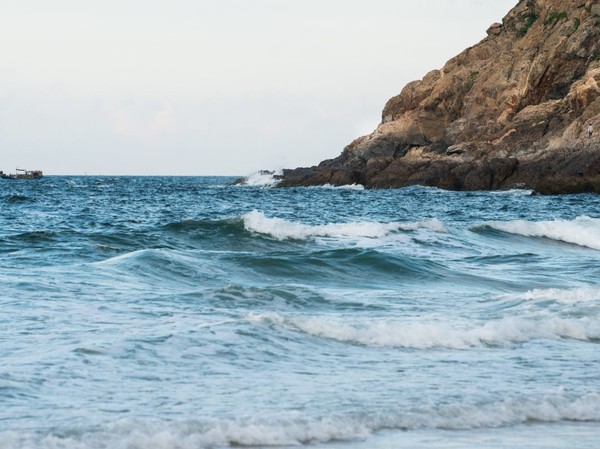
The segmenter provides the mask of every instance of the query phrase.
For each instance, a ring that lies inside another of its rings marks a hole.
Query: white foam
[[[363,222],[333,223],[322,225],[310,225],[293,222],[278,218],[268,218],[261,212],[255,211],[243,215],[244,227],[249,231],[267,235],[279,240],[293,239],[304,240],[320,237],[343,238],[357,238],[380,239],[401,231],[411,231],[423,228],[438,232],[446,232],[444,225],[437,219],[405,223],[396,222],[386,223],[361,221]]]
[[[329,184],[324,184],[323,186],[319,186],[316,188],[332,189],[353,190],[365,190],[365,188],[362,184],[358,184],[354,183],[355,184],[348,184],[344,185],[336,186]]]
[[[540,422],[581,421],[600,421],[600,396],[596,393],[591,393],[576,397],[570,397],[563,392],[559,392],[542,398],[508,398],[502,401],[480,405],[461,403],[445,405],[434,410],[426,427],[449,429],[461,429],[494,428],[525,423],[533,421]],[[419,428],[418,418],[413,424],[412,428]]]
[[[504,232],[531,237],[542,237],[574,244],[585,247],[600,250],[600,219],[591,218],[586,216],[582,216],[572,220],[561,220],[534,222],[521,220],[504,222],[489,222],[484,224],[490,227]]]
[[[523,189],[512,189],[510,190],[500,190],[488,192],[489,193],[493,195],[498,195],[519,196],[531,196],[533,192],[533,190]]]
[[[508,317],[478,325],[452,324],[440,321],[422,322],[391,320],[370,320],[366,323],[350,323],[340,319],[327,317],[286,316],[276,313],[250,314],[247,320],[264,322],[273,325],[280,326],[314,336],[352,344],[417,349],[431,349],[435,348],[456,349],[491,346],[503,346],[526,342],[538,339],[573,339],[587,341],[600,339],[600,320],[587,318],[576,319],[548,318],[528,319],[513,317]]]
[[[276,418],[205,419],[200,421],[139,421],[126,419],[100,427],[88,432],[62,432],[58,434],[46,434],[23,431],[0,431],[0,449],[130,449],[134,448],[155,449],[194,449],[235,447],[296,446],[337,441],[364,440],[376,432],[383,430],[452,429],[481,429],[506,427],[532,422],[554,423],[563,421],[600,422],[600,394],[591,393],[575,396],[560,391],[542,398],[528,397],[510,397],[503,400],[484,403],[459,402],[369,413],[368,407],[361,413],[322,417],[311,417],[296,413],[285,413]]]
[[[281,181],[275,177],[278,176],[282,176],[282,170],[276,171],[267,171],[263,170],[252,174],[243,179],[241,185],[253,187],[273,187]]]
[[[133,448],[156,449],[194,449],[224,447],[298,446],[312,442],[325,442],[363,438],[372,432],[362,420],[326,418],[310,420],[299,417],[270,421],[257,419],[215,420],[200,422],[172,423],[157,424],[123,420],[104,430],[82,435],[81,437],[61,437],[53,435],[39,436],[14,432],[0,432],[0,449],[30,448],[35,449],[128,449]]]
[[[85,188],[89,186],[83,184],[79,184],[72,180],[67,179],[69,180],[65,181],[72,187],[79,188]]]
[[[564,304],[569,304],[596,301],[600,301],[600,286],[585,286],[568,289],[555,288],[541,289],[534,289],[521,294],[511,294],[498,296],[499,299],[505,299],[529,301],[549,300]]]

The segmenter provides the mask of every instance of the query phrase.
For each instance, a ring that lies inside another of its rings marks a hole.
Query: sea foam
[[[566,289],[559,288],[537,289],[530,290],[524,293],[518,294],[511,294],[501,295],[496,298],[501,299],[517,300],[530,301],[552,301],[563,304],[568,304],[597,301],[600,302],[600,286],[595,285],[591,286],[585,286]]]
[[[531,237],[539,237],[551,239],[594,249],[600,250],[600,219],[592,218],[586,216],[582,216],[571,220],[560,220],[533,222],[520,220],[503,222],[498,221],[485,223],[485,225],[497,230],[513,234]]]
[[[252,174],[248,176],[243,179],[240,185],[252,187],[274,187],[281,181],[275,177],[282,175],[283,172],[281,170],[277,171],[268,171],[262,170]]]
[[[317,188],[331,189],[350,190],[357,190],[361,191],[366,189],[365,188],[362,184],[358,184],[354,183],[355,184],[348,184],[337,186],[336,186],[329,184],[325,184],[322,186],[318,186]]]
[[[398,222],[384,223],[367,221],[343,223],[332,223],[321,225],[311,225],[293,222],[278,218],[268,218],[261,212],[255,210],[242,216],[245,228],[249,231],[267,235],[279,240],[293,239],[302,240],[312,239],[320,237],[339,238],[357,238],[380,239],[402,231],[413,231],[419,229],[426,229],[436,232],[446,232],[443,223],[436,219],[404,223]]]
[[[528,423],[555,423],[563,421],[596,423],[600,421],[600,395],[593,393],[571,395],[559,391],[540,398],[532,397],[509,397],[502,400],[485,403],[459,402],[425,405],[408,409],[389,410],[384,413],[368,413],[340,414],[323,417],[304,416],[300,413],[288,413],[276,418],[263,417],[177,421],[145,421],[126,419],[94,428],[89,431],[42,433],[8,431],[0,432],[0,449],[126,449],[133,448],[156,449],[194,449],[236,447],[295,446],[364,439],[380,431],[434,429],[458,430],[471,429],[492,429]]]
[[[416,349],[464,349],[478,347],[511,345],[539,339],[571,339],[587,341],[600,339],[600,320],[590,318],[566,319],[557,317],[541,319],[529,319],[510,317],[475,325],[454,325],[439,321],[419,322],[407,322],[396,320],[371,320],[367,323],[351,323],[337,318],[325,317],[287,316],[274,312],[259,314],[251,314],[246,318],[250,321],[257,321],[283,327],[313,336],[351,344]]]

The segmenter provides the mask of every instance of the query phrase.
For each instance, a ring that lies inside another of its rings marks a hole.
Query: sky
[[[247,175],[262,169],[274,170],[319,164],[321,160],[335,157],[355,138],[372,132],[380,121],[385,102],[409,82],[443,66],[447,60],[485,37],[487,28],[517,4],[516,0],[96,0],[0,0],[0,170],[13,173],[15,168],[38,169],[53,175]]]

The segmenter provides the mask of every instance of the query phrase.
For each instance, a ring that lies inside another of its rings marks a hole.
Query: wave
[[[383,223],[377,222],[366,222],[333,223],[322,225],[311,225],[293,222],[278,218],[268,218],[261,212],[255,210],[242,216],[245,229],[249,231],[270,236],[278,240],[286,240],[290,239],[303,240],[318,238],[354,238],[379,239],[404,231],[412,231],[420,229],[426,229],[436,232],[446,232],[446,228],[440,220],[435,219],[404,223],[398,222]]]
[[[366,189],[365,188],[362,184],[358,184],[354,183],[356,184],[348,184],[339,186],[335,186],[330,184],[325,184],[321,186],[313,187],[308,187],[311,188],[318,188],[329,189],[350,190],[357,190],[361,191]]]
[[[258,234],[246,229],[242,215],[218,220],[204,219],[199,220],[188,219],[160,226],[153,234],[159,237],[161,244],[171,248],[185,248],[185,250],[211,251],[223,255],[255,256],[259,259],[261,254],[269,254],[296,246],[298,242],[276,240],[265,234]]]
[[[533,289],[521,294],[511,294],[501,295],[496,298],[500,299],[518,300],[529,301],[553,301],[558,303],[567,304],[595,301],[600,301],[600,286],[584,286],[567,289],[556,288],[540,289]]]
[[[250,311],[255,311],[266,306],[271,310],[289,311],[290,309],[316,312],[327,309],[337,311],[373,311],[381,312],[387,310],[387,306],[380,304],[380,293],[365,293],[360,296],[337,289],[327,290],[299,284],[284,283],[286,284],[273,284],[266,286],[250,286],[237,284],[206,290],[206,295],[211,298],[212,302],[228,308],[239,310],[241,304]],[[248,322],[240,317],[239,322]]]
[[[600,321],[588,318],[574,319],[550,318],[538,320],[509,317],[476,326],[454,326],[444,322],[408,322],[384,320],[372,320],[367,323],[356,324],[329,317],[285,316],[275,312],[259,314],[251,314],[246,318],[252,322],[260,322],[275,326],[280,326],[312,336],[341,342],[368,346],[389,347],[412,349],[464,349],[476,347],[496,347],[517,344],[539,339],[572,339],[584,341],[600,341]]]
[[[502,190],[486,192],[492,195],[498,195],[502,196],[504,195],[513,196],[530,196],[533,194],[533,190],[525,189],[512,189],[508,190]]]
[[[124,276],[127,282],[132,282],[132,275],[147,279],[152,280],[162,287],[188,284],[196,286],[199,281],[210,281],[221,274],[221,270],[215,267],[204,259],[199,259],[195,253],[168,249],[146,249],[130,252],[90,264],[94,266],[107,269],[112,272],[117,272]]]
[[[304,252],[287,251],[270,254],[243,254],[230,256],[237,266],[249,267],[255,272],[260,272],[271,277],[276,276],[285,278],[294,282],[305,282],[313,285],[322,282],[329,286],[334,278],[337,285],[349,283],[355,287],[359,285],[363,288],[368,285],[379,285],[388,286],[401,280],[421,283],[425,280],[437,280],[442,279],[450,275],[447,267],[430,259],[391,254],[373,249],[351,248],[342,248],[322,251]],[[454,278],[459,277],[459,274],[451,273]],[[357,273],[361,274],[357,285]]]
[[[173,233],[179,233],[199,235],[205,235],[212,238],[215,234],[230,235],[232,234],[237,235],[244,232],[243,221],[239,218],[229,218],[231,219],[211,220],[202,220],[186,219],[161,226],[160,230],[161,230]]]
[[[276,187],[281,181],[280,177],[284,174],[282,170],[273,171],[265,170],[261,170],[241,179],[237,184],[237,185],[253,187]],[[328,189],[365,190],[364,186],[360,184],[355,184],[336,186],[329,184],[325,184],[320,186],[312,186],[307,188],[312,189]]]
[[[121,254],[115,249],[102,249],[103,260],[91,262],[92,266],[103,268],[113,273],[118,272],[130,279],[139,277],[167,284],[176,280],[192,283],[202,280],[211,284],[225,281],[229,288],[236,285],[244,289],[249,286],[260,287],[260,279],[269,278],[270,286],[267,290],[247,291],[251,296],[272,297],[266,293],[291,295],[290,299],[295,303],[305,301],[300,297],[307,295],[314,300],[316,294],[305,290],[306,286],[327,285],[334,279],[337,286],[348,286],[364,288],[368,286],[384,288],[399,281],[421,284],[425,281],[445,279],[450,276],[455,280],[459,275],[450,271],[443,265],[428,259],[386,253],[372,249],[346,248],[307,252],[290,250],[270,252],[266,254],[262,251],[240,251],[240,243],[235,250],[227,251],[222,247],[217,251],[198,249],[179,250],[166,248],[137,250]],[[293,294],[300,285],[305,289]],[[357,273],[361,273],[361,279],[357,281]],[[312,307],[318,305],[311,302]],[[236,293],[235,289],[229,293]]]
[[[79,188],[85,188],[89,187],[88,185],[84,184],[77,183],[76,181],[69,179],[67,179],[66,182],[70,187]]]
[[[255,187],[273,187],[277,185],[280,181],[277,177],[282,175],[282,171],[271,171],[261,170],[246,177],[242,179],[238,185],[244,186]]]
[[[537,237],[550,239],[593,249],[600,250],[600,219],[592,218],[586,216],[582,216],[571,220],[559,220],[534,222],[521,220],[502,222],[497,221],[484,223],[480,228],[488,228],[512,234],[520,235],[528,237]]]
[[[35,433],[27,431],[0,431],[0,448],[5,449],[48,449],[52,448],[73,449],[105,449],[138,447],[160,449],[235,447],[295,446],[346,441],[364,440],[381,431],[406,431],[428,429],[461,430],[476,429],[494,429],[525,424],[569,422],[592,423],[600,422],[600,394],[593,392],[577,395],[572,395],[560,392],[540,398],[532,397],[509,397],[504,400],[484,403],[458,402],[418,407],[405,410],[393,410],[313,417],[305,416],[298,412],[272,418],[262,417],[221,419],[215,418],[179,421],[147,421],[124,419],[89,430],[56,430],[45,433]]]
[[[336,239],[353,240],[368,245],[389,237],[409,241],[405,233],[422,230],[443,233],[447,232],[443,223],[436,219],[425,220],[410,222],[396,222],[384,223],[372,221],[366,221],[342,223],[332,223],[321,225],[313,225],[290,221],[279,218],[269,218],[264,213],[254,210],[241,216],[218,220],[200,220],[188,219],[167,224],[160,227],[158,231],[189,239],[209,240],[221,237],[231,240],[232,237],[241,238],[248,238],[248,242],[252,241],[256,242],[256,237],[262,237],[266,240],[276,240],[280,242],[296,240],[300,241],[320,239]]]
[[[154,265],[167,267],[176,272],[179,265],[194,264],[198,262],[198,260],[193,253],[188,253],[176,250],[162,248],[158,249],[148,249],[138,250],[119,255],[108,259],[91,263],[95,266],[119,266],[123,265],[132,268],[139,266],[143,269]]]

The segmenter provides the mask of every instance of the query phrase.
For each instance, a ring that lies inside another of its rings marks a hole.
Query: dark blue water
[[[526,191],[491,193],[448,192],[421,187],[376,191],[324,188],[275,189],[258,186],[230,186],[231,178],[113,177],[49,177],[33,181],[3,181],[0,190],[0,448],[128,448],[172,449],[246,447],[377,448],[598,448],[600,430],[600,195],[532,196]]]

